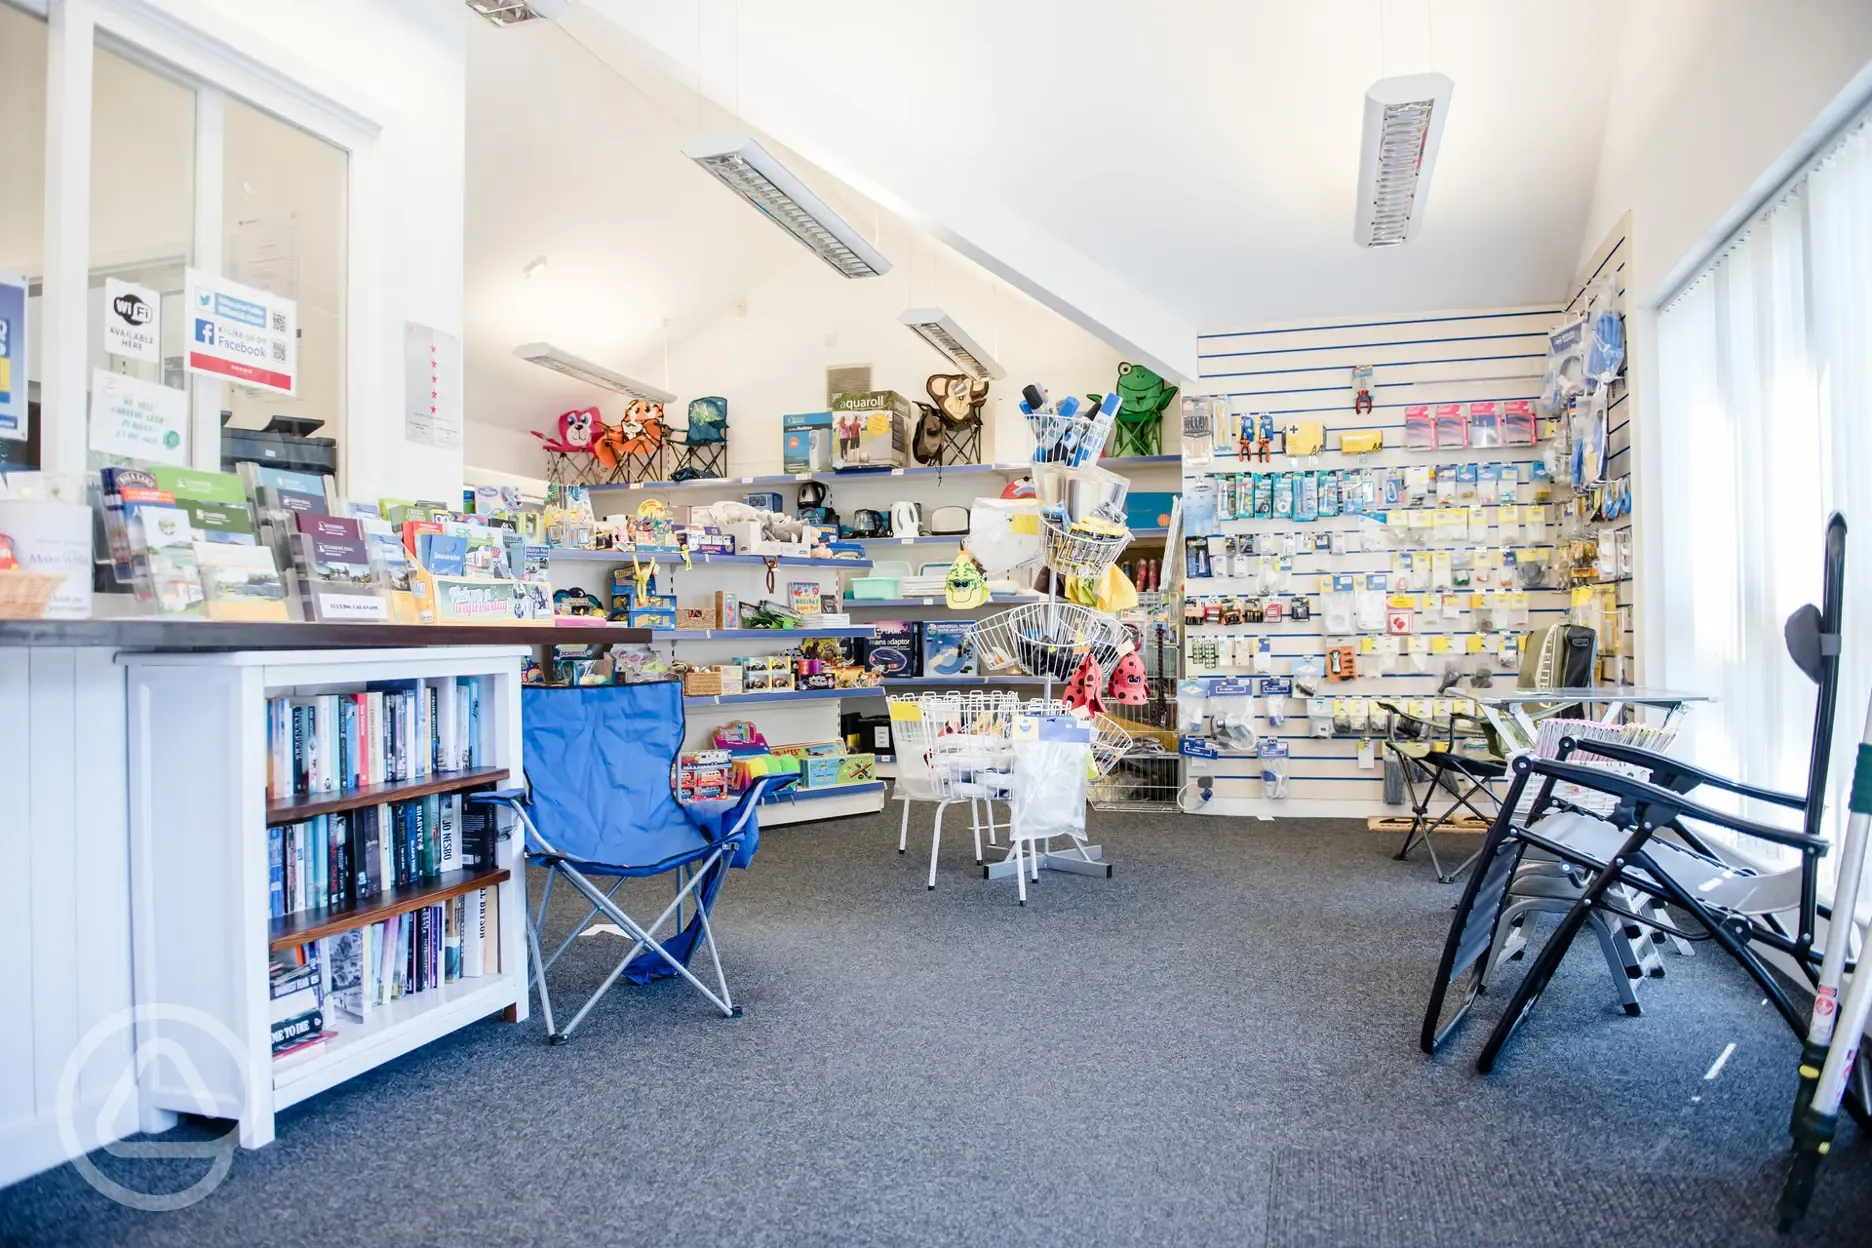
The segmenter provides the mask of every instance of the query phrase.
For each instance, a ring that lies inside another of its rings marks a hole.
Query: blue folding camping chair
[[[550,1042],[563,1043],[620,976],[639,984],[679,974],[726,1017],[737,1017],[710,924],[710,913],[728,867],[748,867],[758,845],[757,805],[765,795],[792,782],[793,776],[763,777],[736,799],[697,805],[680,805],[671,792],[671,768],[677,761],[685,730],[680,683],[526,689],[523,701],[523,759],[528,787],[480,796],[511,809],[524,829],[527,863],[548,872],[536,912],[528,917],[529,950]],[[634,943],[562,1031],[556,1029],[546,978],[547,970],[600,911]],[[592,907],[550,957],[542,957],[541,936],[554,882],[562,876]],[[674,874],[675,897],[653,923],[639,924],[613,900],[626,879]],[[707,946],[717,986],[712,990],[688,966],[699,946]],[[673,918],[675,931],[665,939],[657,935]],[[595,880],[615,876],[607,891]]]

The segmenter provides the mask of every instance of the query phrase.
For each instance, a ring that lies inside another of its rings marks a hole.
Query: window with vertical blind
[[[1660,310],[1657,327],[1660,505],[1655,531],[1663,552],[1661,683],[1710,693],[1721,700],[1689,718],[1683,752],[1698,763],[1757,784],[1797,792],[1805,786],[1815,689],[1785,655],[1782,622],[1793,609],[1821,596],[1821,537],[1827,515],[1837,509],[1849,522],[1842,674],[1828,804],[1829,829],[1838,827],[1872,682],[1872,131],[1863,117]]]

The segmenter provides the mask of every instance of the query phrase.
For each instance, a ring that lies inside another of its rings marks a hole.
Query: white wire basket
[[[1020,606],[977,620],[971,634],[972,645],[985,674],[1022,674],[1068,681],[1086,653],[1092,654],[1106,673],[1112,670],[1127,632],[1118,618],[1079,604],[1051,601]]]
[[[1095,464],[1100,457],[1111,430],[1115,414],[1086,406],[1069,418],[1052,411],[1028,414],[1028,421],[1036,439],[1033,463],[1059,463],[1077,466]]]
[[[1069,577],[1100,578],[1112,566],[1131,540],[1130,532],[1108,536],[1088,534],[1082,531],[1065,529],[1048,520],[1043,523],[1043,547],[1045,563],[1059,575]]]
[[[1012,790],[1014,721],[1022,715],[1059,715],[1073,713],[1057,699],[1022,699],[1015,692],[972,692],[890,696],[893,743],[901,775],[906,765],[927,779],[932,800],[1007,800]],[[1094,779],[1104,779],[1119,763],[1133,744],[1123,725],[1105,714],[1092,717]]]

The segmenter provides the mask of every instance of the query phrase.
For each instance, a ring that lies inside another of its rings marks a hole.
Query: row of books
[[[267,713],[268,764],[267,791],[269,801],[325,793],[339,793],[377,784],[406,782],[481,767],[484,753],[481,679],[467,677],[372,682],[362,691],[269,699]]]
[[[498,828],[492,808],[465,800],[461,794],[436,795],[319,816],[293,823],[271,825],[268,830],[269,916],[276,918],[311,910],[340,908],[365,902],[389,890],[432,882],[447,872],[495,866]]]
[[[368,621],[398,618],[398,594],[410,591],[412,560],[439,575],[544,580],[540,556],[530,556],[518,526],[505,516],[457,517],[443,505],[384,500],[376,506],[339,500],[331,478],[244,463],[235,474],[166,467],[109,467],[100,471],[101,512],[115,578],[133,589],[141,605],[158,614],[245,620],[290,619]]]
[[[271,1046],[276,1061],[315,1050],[338,1035],[341,1020],[367,1024],[374,1011],[396,1001],[459,981],[500,974],[498,889],[478,890],[274,954],[269,967]]]

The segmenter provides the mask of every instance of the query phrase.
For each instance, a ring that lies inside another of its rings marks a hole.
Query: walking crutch
[[[1815,1188],[1820,1162],[1831,1146],[1839,1112],[1858,1057],[1859,1041],[1872,1011],[1872,968],[1857,966],[1842,1003],[1837,994],[1850,956],[1855,910],[1868,841],[1872,836],[1872,711],[1871,707],[1855,762],[1840,868],[1810,1024],[1801,1059],[1799,1088],[1790,1128],[1795,1142],[1795,1157],[1782,1192],[1779,1213],[1781,1230],[1789,1230],[1805,1214]]]

